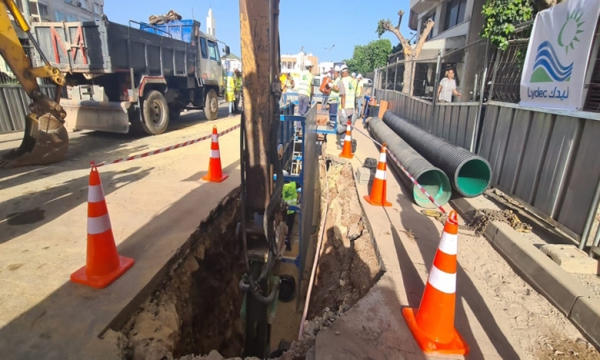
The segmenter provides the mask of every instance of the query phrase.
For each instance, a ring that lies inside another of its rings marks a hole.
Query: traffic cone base
[[[210,171],[209,173],[201,178],[203,180],[207,181],[220,183],[228,178],[228,174],[221,174],[221,178],[217,178],[213,176],[211,176]]]
[[[118,267],[111,272],[102,276],[88,276],[86,266],[84,266],[72,274],[70,278],[73,282],[89,286],[95,288],[101,289],[106,287],[112,283],[134,265],[134,259],[123,256],[119,256],[119,263]]]
[[[438,355],[467,355],[469,352],[469,346],[459,333],[454,328],[453,330],[452,339],[447,343],[440,343],[427,337],[419,328],[415,318],[416,314],[418,310],[413,308],[403,308],[402,311],[403,316],[416,342],[423,352],[427,354]]]
[[[353,159],[354,154],[352,152],[352,138],[351,134],[352,128],[351,121],[349,120],[348,119],[346,133],[344,140],[342,151],[338,156],[344,158],[349,159]]]
[[[367,195],[364,196],[365,201],[371,205],[378,206],[391,207],[392,205],[392,203],[391,203],[386,200],[383,201],[383,203],[380,201],[375,201],[371,199],[371,196]]]

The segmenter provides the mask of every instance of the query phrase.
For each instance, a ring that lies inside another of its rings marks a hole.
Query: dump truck
[[[176,20],[160,25],[153,25],[132,21],[127,25],[110,22],[105,18],[101,20],[78,22],[43,22],[33,24],[32,31],[41,51],[35,55],[35,62],[42,62],[41,54],[46,54],[51,66],[55,67],[65,74],[66,84],[61,105],[66,111],[65,126],[70,130],[91,130],[120,133],[134,132],[155,135],[165,132],[170,121],[177,119],[184,109],[202,109],[208,120],[216,120],[218,112],[218,98],[224,91],[223,71],[217,39],[200,31],[200,22],[193,20]],[[225,45],[224,51],[229,54],[229,48]]]

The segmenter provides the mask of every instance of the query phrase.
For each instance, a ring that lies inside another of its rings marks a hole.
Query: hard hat
[[[358,74],[357,78],[361,78],[362,80],[363,76],[360,74]]]
[[[307,67],[312,67],[313,65],[311,61],[310,60],[306,60],[304,66]]]
[[[339,72],[340,71],[340,67],[339,66],[335,66],[334,69],[335,72]]]
[[[351,75],[351,76],[356,77],[356,73],[353,72]]]
[[[340,70],[343,72],[344,71],[348,71],[348,69],[347,65],[343,65]]]

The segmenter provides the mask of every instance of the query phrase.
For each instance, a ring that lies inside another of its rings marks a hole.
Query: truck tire
[[[208,93],[205,99],[204,109],[203,109],[205,116],[208,120],[213,120],[217,119],[219,106],[216,91],[212,88]]]
[[[145,97],[143,102],[142,117],[143,119],[142,124],[146,132],[150,135],[158,135],[163,133],[166,131],[169,121],[169,109],[167,101],[161,92],[152,89]]]

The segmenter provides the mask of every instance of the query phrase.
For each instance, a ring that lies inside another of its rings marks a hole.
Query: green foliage
[[[366,45],[357,45],[354,50],[353,57],[345,61],[350,71],[364,74],[372,71],[376,68],[384,66],[387,64],[388,57],[392,50],[391,40],[386,39],[382,39],[378,40],[372,41]]]
[[[493,45],[503,50],[508,47],[508,41],[515,30],[514,24],[516,24],[533,19],[537,12],[535,8],[529,0],[487,0],[486,4],[483,6],[482,13],[485,23],[481,33],[481,37],[489,39]]]
[[[388,20],[382,20],[379,20],[377,27],[376,32],[378,35],[378,37],[380,37],[385,33],[387,24],[391,24],[391,22],[388,18]]]

